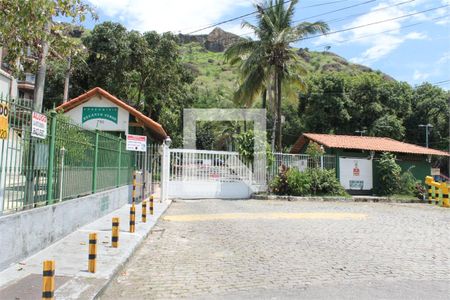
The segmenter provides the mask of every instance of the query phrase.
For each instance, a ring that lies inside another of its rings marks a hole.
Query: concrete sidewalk
[[[155,208],[153,217],[147,212],[147,223],[141,223],[141,205],[136,205],[136,233],[129,233],[129,209],[130,205],[126,205],[119,209],[79,229],[45,249],[17,264],[13,265],[0,273],[0,299],[6,300],[13,299],[41,299],[42,266],[43,260],[55,260],[56,287],[55,294],[55,299],[93,299],[110,281],[149,233],[158,219],[170,205],[170,201],[161,203],[154,201]],[[88,260],[88,234],[95,231],[98,237],[97,244],[97,272],[93,274],[87,272]],[[120,217],[119,248],[111,248],[111,225],[113,217]]]

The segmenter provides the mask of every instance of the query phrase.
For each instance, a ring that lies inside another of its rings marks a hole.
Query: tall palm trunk
[[[277,87],[276,91],[277,91],[276,95],[277,99],[276,102],[276,106],[277,114],[276,112],[277,120],[276,124],[277,126],[276,130],[277,132],[277,150],[282,153],[282,131],[281,116],[282,118],[281,111],[281,103],[282,89],[281,84],[282,82],[280,77],[278,73],[276,83]]]
[[[276,105],[275,101],[276,97],[276,87],[277,87],[275,83],[276,81],[276,76],[275,74],[269,84],[269,100],[272,106],[274,115],[273,120],[272,132],[271,139],[271,148],[272,152],[275,152],[275,146],[276,128],[277,117],[276,114]]]
[[[267,89],[265,88],[262,94],[262,108],[265,109],[266,109],[267,95]]]

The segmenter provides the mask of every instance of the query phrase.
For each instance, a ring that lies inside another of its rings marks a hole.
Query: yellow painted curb
[[[180,215],[164,216],[163,220],[169,221],[184,222],[212,221],[223,220],[235,220],[239,219],[246,220],[270,220],[283,219],[287,220],[298,219],[325,220],[362,220],[367,218],[367,214],[355,213],[332,213],[322,212],[300,213],[285,213],[280,212],[276,213],[239,213],[217,214]]]

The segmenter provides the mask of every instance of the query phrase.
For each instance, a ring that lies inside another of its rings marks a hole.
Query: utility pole
[[[419,127],[425,127],[426,135],[426,147],[429,148],[429,134],[430,128],[433,128],[433,125],[429,124],[419,124]]]

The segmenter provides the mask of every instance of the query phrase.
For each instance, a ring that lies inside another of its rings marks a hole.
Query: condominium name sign
[[[126,143],[126,150],[130,151],[145,152],[146,152],[147,138],[146,136],[128,134],[127,136]]]

